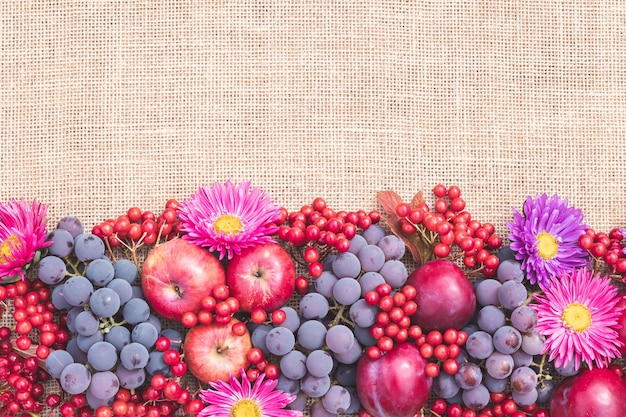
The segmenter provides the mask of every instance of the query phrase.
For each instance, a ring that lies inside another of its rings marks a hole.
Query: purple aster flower
[[[525,202],[522,214],[514,208],[513,222],[506,223],[512,233],[508,236],[511,242],[510,247],[516,254],[516,258],[522,261],[522,268],[531,284],[538,284],[542,287],[549,287],[551,277],[558,276],[561,271],[586,266],[589,260],[589,254],[579,246],[578,239],[588,226],[583,224],[583,215],[581,211],[573,207],[569,207],[567,199],[559,199],[557,195],[550,197],[545,194],[536,197],[535,201],[529,196]]]

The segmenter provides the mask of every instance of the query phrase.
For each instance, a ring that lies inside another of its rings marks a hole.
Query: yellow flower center
[[[542,232],[537,235],[537,243],[536,245],[538,250],[539,256],[545,260],[551,259],[557,254],[558,250],[558,243],[555,237],[550,234],[546,232]]]
[[[4,240],[0,246],[0,264],[5,264],[14,259],[12,252],[14,248],[20,248],[21,244],[17,236],[13,235]]]
[[[576,332],[582,332],[588,329],[592,322],[592,318],[591,314],[589,310],[585,305],[578,303],[572,303],[567,306],[563,312],[562,317],[563,322],[572,330]]]
[[[243,226],[239,218],[235,216],[230,214],[226,214],[221,216],[216,219],[213,226],[216,233],[219,234],[223,233],[227,235],[234,235],[238,233],[242,230]]]
[[[257,401],[248,398],[244,398],[234,403],[231,409],[230,417],[262,417],[262,411]]]

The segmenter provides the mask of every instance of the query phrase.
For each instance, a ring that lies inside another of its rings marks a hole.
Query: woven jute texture
[[[52,1],[0,1],[1,43],[0,59],[1,157],[0,198],[35,197],[50,204],[51,219],[73,213],[91,224],[121,213],[133,205],[157,211],[168,198],[184,199],[200,185],[228,179],[249,180],[268,191],[278,203],[292,210],[323,195],[333,208],[354,209],[375,207],[375,191],[391,188],[407,198],[438,183],[459,185],[475,218],[504,227],[513,206],[520,206],[527,194],[557,193],[584,211],[588,223],[599,230],[624,223],[626,200],[622,170],[626,152],[623,142],[626,125],[626,6],[623,1],[292,1],[114,1],[108,0]]]
[[[600,231],[625,225],[626,197],[623,169],[626,158],[626,3],[619,1],[492,0],[384,1],[268,0],[234,1],[0,0],[0,201],[27,196],[48,204],[51,223],[67,214],[77,215],[88,228],[133,206],[158,211],[169,198],[184,200],[201,185],[228,180],[247,180],[271,194],[275,202],[293,211],[320,195],[336,210],[375,209],[375,192],[392,188],[407,200],[422,188],[429,192],[436,183],[459,185],[474,218],[496,224],[496,231],[505,236],[513,207],[521,207],[527,195],[558,193],[584,212],[586,223]]]

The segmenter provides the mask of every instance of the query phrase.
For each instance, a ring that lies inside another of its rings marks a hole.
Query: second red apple
[[[285,305],[293,295],[296,275],[295,266],[291,257],[283,248],[274,242],[254,246],[244,249],[239,255],[235,255],[230,261],[226,270],[227,283],[230,291],[230,295],[238,299],[241,310],[248,312],[260,307],[269,312],[273,311]]]

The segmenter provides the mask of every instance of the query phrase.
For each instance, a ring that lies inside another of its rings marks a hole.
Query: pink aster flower
[[[209,383],[213,389],[202,390],[199,395],[201,399],[210,404],[198,413],[198,417],[299,417],[303,415],[301,411],[285,409],[297,396],[278,390],[274,390],[279,380],[264,380],[266,374],[261,374],[252,385],[243,368],[241,374],[241,382],[231,375],[230,382],[220,381]]]
[[[198,192],[182,203],[179,208],[179,217],[182,224],[183,238],[199,246],[207,247],[211,251],[219,251],[219,260],[223,259],[226,254],[230,260],[236,254],[240,253],[242,249],[255,245],[270,242],[271,235],[279,229],[272,223],[279,219],[279,207],[273,204],[268,194],[257,188],[250,189],[250,182],[245,182],[235,185],[228,181],[224,184],[216,183],[211,187],[204,186],[199,188]]]
[[[21,200],[10,199],[6,204],[0,203],[0,282],[12,281],[18,277],[25,281],[24,272],[29,266],[35,255],[36,251],[52,244],[52,242],[46,242],[47,233],[46,229],[47,221],[46,217],[47,205],[39,204],[35,199],[31,203]]]
[[[529,196],[525,202],[522,214],[514,208],[513,222],[506,223],[512,233],[508,236],[511,241],[510,247],[516,254],[516,258],[522,261],[522,269],[526,272],[526,276],[531,284],[538,284],[542,287],[549,285],[550,279],[564,270],[586,266],[589,260],[589,254],[579,246],[578,239],[584,232],[587,226],[583,224],[583,215],[581,211],[573,207],[569,207],[567,199],[559,199],[556,194],[549,198],[545,194],[536,197],[535,201]]]
[[[535,295],[534,298],[539,304],[531,304],[538,316],[536,330],[547,338],[543,353],[550,352],[548,360],[554,360],[557,367],[566,366],[573,360],[577,371],[583,361],[592,369],[594,364],[601,368],[607,366],[612,359],[620,356],[619,347],[623,345],[618,338],[617,329],[621,327],[618,322],[622,310],[616,307],[618,300],[618,289],[607,276],[601,277],[599,273],[594,276],[594,271],[585,268],[562,272],[558,278],[552,278],[549,288],[544,289],[544,294]]]

